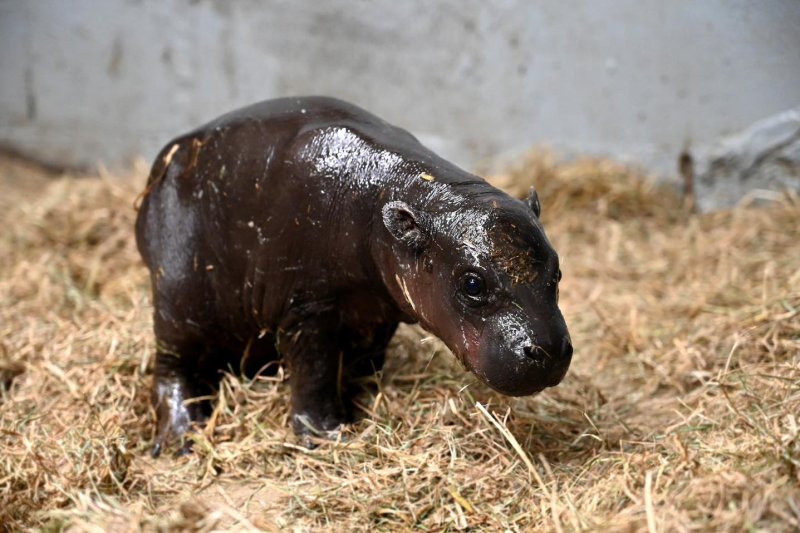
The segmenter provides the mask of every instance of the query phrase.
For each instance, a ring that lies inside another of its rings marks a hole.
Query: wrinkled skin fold
[[[137,246],[150,272],[153,295],[156,349],[153,401],[158,419],[153,455],[176,443],[185,448],[184,435],[194,425],[201,424],[209,412],[208,397],[218,385],[221,371],[234,370],[253,375],[283,359],[290,374],[292,427],[299,436],[328,435],[351,418],[347,380],[381,370],[388,343],[399,322],[418,322],[442,339],[469,370],[490,387],[507,395],[528,395],[561,382],[571,361],[572,345],[558,305],[559,260],[539,221],[539,202],[534,190],[526,202],[516,200],[433,154],[408,133],[350,104],[329,98],[309,97],[266,101],[223,116],[166,144],[154,163],[136,221]]]

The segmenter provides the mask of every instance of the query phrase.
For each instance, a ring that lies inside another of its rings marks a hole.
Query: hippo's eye
[[[556,283],[560,282],[562,278],[562,273],[560,269],[557,272]]]
[[[465,294],[473,298],[481,297],[485,290],[485,283],[483,278],[479,275],[475,273],[469,273],[464,278],[462,288]]]

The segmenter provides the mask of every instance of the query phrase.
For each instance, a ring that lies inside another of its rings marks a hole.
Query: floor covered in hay
[[[745,207],[703,215],[690,214],[680,198],[609,162],[588,161],[558,164],[540,153],[495,180],[516,194],[537,183],[548,235],[562,258],[561,304],[576,348],[573,364],[563,384],[536,397],[511,399],[492,393],[463,371],[439,342],[415,327],[404,328],[393,341],[384,375],[359,403],[365,418],[347,430],[342,441],[324,444],[311,451],[299,447],[287,428],[288,389],[280,379],[251,381],[226,376],[210,427],[196,435],[192,456],[149,458],[154,418],[148,402],[153,342],[147,276],[133,241],[134,202],[147,170],[141,166],[129,176],[52,176],[15,160],[0,162],[0,529],[103,531],[317,530],[662,531],[800,530],[800,202],[793,196],[764,208]]]

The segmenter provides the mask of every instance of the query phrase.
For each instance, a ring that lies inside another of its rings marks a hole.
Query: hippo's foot
[[[157,424],[156,436],[151,452],[152,457],[158,457],[166,447],[177,445],[176,455],[183,455],[190,452],[192,441],[186,438],[186,433],[196,427],[202,426],[206,419],[207,405],[207,400],[201,400],[189,388],[181,378],[157,378],[153,387],[153,402],[156,410]]]
[[[316,447],[314,440],[318,439],[335,440],[339,437],[342,427],[349,422],[349,419],[343,411],[334,407],[336,401],[332,399],[332,405],[328,406],[335,408],[321,409],[311,412],[307,409],[302,412],[297,412],[293,413],[291,418],[292,428],[295,434],[300,439],[301,444],[307,448],[312,449]]]

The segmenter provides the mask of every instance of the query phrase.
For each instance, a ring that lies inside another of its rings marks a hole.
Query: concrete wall
[[[468,168],[487,157],[545,143],[575,151],[632,156],[659,170],[671,173],[676,155],[687,141],[699,145],[800,103],[800,0],[677,0],[576,0],[565,2],[539,0],[267,1],[0,0],[0,143],[56,164],[91,165],[101,161],[116,167],[138,153],[150,159],[171,136],[240,105],[281,95],[326,94],[348,99],[418,134],[433,148]]]

